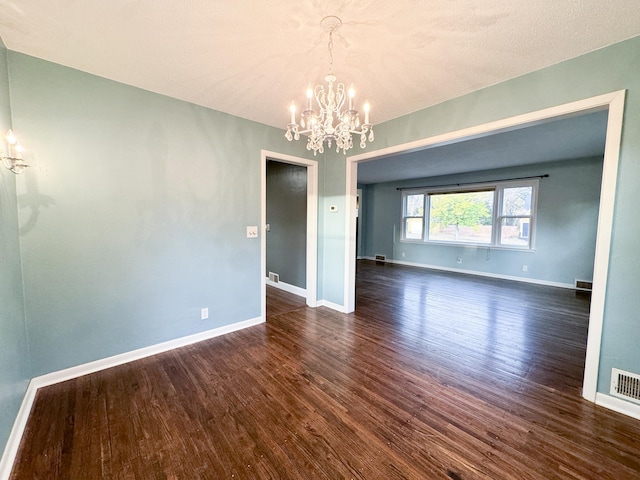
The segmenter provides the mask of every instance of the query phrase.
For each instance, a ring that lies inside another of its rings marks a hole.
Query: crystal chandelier
[[[354,100],[355,92],[352,86],[346,94],[344,83],[336,83],[337,79],[333,72],[333,34],[342,24],[341,19],[335,16],[327,16],[322,19],[321,26],[328,28],[329,36],[328,48],[330,61],[329,72],[324,79],[328,86],[316,85],[313,90],[310,85],[307,91],[307,108],[301,112],[300,125],[296,121],[296,106],[293,100],[290,107],[291,121],[287,126],[285,137],[290,141],[299,140],[301,134],[307,136],[307,150],[313,150],[314,155],[324,152],[324,141],[330,149],[334,140],[336,144],[336,152],[342,150],[343,154],[353,146],[352,135],[360,135],[360,148],[366,148],[367,136],[370,143],[374,140],[372,125],[369,121],[369,113],[370,107],[368,102],[364,104],[364,122],[361,124],[358,110],[354,109]],[[313,109],[312,100],[314,96],[319,109],[319,114]],[[348,109],[343,110],[348,95]]]

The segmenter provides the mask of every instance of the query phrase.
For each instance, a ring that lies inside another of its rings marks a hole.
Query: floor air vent
[[[376,256],[375,254],[375,260],[378,262],[384,262],[386,261],[386,257],[385,255],[381,255],[377,254]]]
[[[279,274],[271,272],[269,272],[269,280],[274,283],[279,283]]]
[[[614,396],[635,402],[640,404],[640,375],[627,372],[614,368],[612,370],[610,394]]]
[[[592,282],[588,281],[580,280],[575,280],[575,289],[580,290],[584,290],[591,291],[592,289]]]

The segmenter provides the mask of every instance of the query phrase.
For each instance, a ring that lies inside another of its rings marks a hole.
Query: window
[[[494,189],[482,191],[443,193],[436,193],[429,195],[429,231],[428,239],[432,241],[439,241],[463,243],[469,243],[492,244],[492,218],[494,198]]]
[[[500,229],[499,244],[507,246],[515,246],[529,248],[530,240],[530,233],[532,213],[533,186],[528,186],[510,187],[501,189],[501,205],[498,224]]]
[[[424,204],[425,194],[410,194],[406,196],[405,206],[404,230],[406,239],[415,240],[420,240],[423,238],[424,224]]]
[[[479,184],[457,189],[429,188],[408,190],[403,192],[402,240],[437,243],[467,244],[520,249],[533,249],[533,228],[535,221],[535,206],[538,184],[538,179],[515,182],[499,182],[488,184]]]

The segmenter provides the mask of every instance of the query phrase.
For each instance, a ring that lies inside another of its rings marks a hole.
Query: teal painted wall
[[[307,235],[307,167],[274,161],[268,161],[266,175],[266,208],[267,222],[271,227],[267,234],[266,251],[266,257],[267,277],[269,272],[277,273],[280,281],[306,290],[306,257]]]
[[[17,185],[19,221],[9,221],[9,257],[19,251],[14,237],[19,223],[32,375],[38,375],[260,315],[260,283],[259,241],[245,238],[245,226],[260,224],[260,148],[310,158],[303,142],[288,144],[279,130],[134,88],[9,51],[13,126],[29,150],[34,167]],[[621,89],[628,89],[616,200],[598,391],[607,392],[611,366],[640,372],[640,351],[636,347],[640,332],[635,289],[640,279],[640,222],[636,222],[636,201],[640,172],[640,38],[635,38],[539,71],[487,88],[376,126],[376,140],[367,150],[391,146]],[[319,158],[319,233],[318,298],[339,304],[344,303],[345,157],[329,151]],[[13,300],[17,312],[3,329],[0,347],[12,343],[11,367],[0,367],[1,404],[13,409],[27,379],[26,335],[20,323],[19,290]],[[3,172],[2,215],[16,215],[12,181]],[[20,278],[14,263],[9,275],[0,273],[3,282]],[[199,321],[199,308],[210,308],[210,321]],[[14,415],[10,409],[0,431],[4,435]],[[339,210],[329,214],[332,204]]]
[[[637,340],[640,336],[640,320],[636,290],[640,282],[640,250],[637,245],[640,237],[640,224],[637,220],[637,194],[640,183],[640,77],[640,36],[629,40],[452,100],[376,126],[375,149],[380,149],[525,113],[623,89],[627,91],[615,206],[604,320],[598,391],[608,393],[611,368],[616,367],[640,373],[640,351],[637,347]],[[344,268],[336,262],[330,268]]]
[[[12,83],[13,123],[33,152],[33,168],[19,192],[22,249],[27,319],[34,375],[40,375],[191,334],[261,316],[260,240],[246,238],[246,225],[260,225],[260,148],[303,157],[308,155],[303,142],[289,144],[280,130],[131,87],[14,52],[9,52]],[[200,320],[200,308],[209,307],[209,320]]]
[[[20,257],[18,213],[16,190],[16,183],[24,182],[24,174],[20,177],[1,166],[0,171],[0,457],[4,449],[10,432],[28,385],[31,374],[24,310],[23,286]],[[0,38],[0,133],[2,137],[11,126],[11,112],[9,98],[9,86],[7,52]],[[18,139],[23,143],[19,132]]]
[[[588,158],[493,170],[407,181],[367,185],[365,198],[366,210],[363,216],[363,232],[366,246],[364,256],[372,257],[377,254],[386,255],[388,259],[447,268],[469,270],[478,272],[573,285],[575,279],[592,280],[602,171],[602,158]],[[398,188],[482,182],[541,175],[550,174],[549,178],[540,179],[539,190],[535,251],[529,252],[481,247],[419,244],[401,241],[401,193]],[[528,271],[524,274],[522,265],[527,265]],[[461,257],[463,264],[457,264],[457,257]]]
[[[319,299],[323,299],[338,305],[344,305],[345,224],[346,218],[346,210],[345,184],[346,180],[345,155],[332,151],[325,152],[319,163],[320,190],[322,194],[319,199],[319,253],[318,257]],[[336,207],[336,211],[330,211],[332,206]],[[355,147],[357,153],[359,147]]]

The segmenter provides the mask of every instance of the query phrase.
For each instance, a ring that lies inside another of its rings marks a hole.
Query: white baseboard
[[[224,326],[150,346],[98,360],[66,369],[35,377],[31,381],[39,388],[68,380],[140,359],[219,336],[256,325],[266,321],[260,317],[255,318],[243,321]]]
[[[341,313],[349,313],[343,305],[341,305],[331,302],[327,300],[319,300],[317,303],[318,308],[323,306],[337,311]]]
[[[596,398],[595,402],[596,404],[617,412],[634,418],[640,420],[640,405],[633,403],[602,393],[596,393]]]
[[[224,326],[150,346],[58,371],[33,378],[30,382],[10,434],[0,461],[0,480],[8,480],[14,463],[15,459],[28,419],[38,389],[44,387],[140,359],[230,333],[266,322],[264,318],[257,317],[251,319]]]
[[[0,461],[0,480],[9,480],[11,472],[30,413],[36,395],[37,389],[31,380],[28,386],[19,410],[11,430]]]
[[[305,298],[307,297],[307,293],[306,289],[301,288],[284,282],[272,282],[267,276],[266,280],[266,284],[282,290]]]
[[[556,282],[536,279],[516,276],[507,275],[463,269],[411,262],[397,260],[387,259],[383,262],[388,263],[434,270],[466,274],[492,278],[509,280],[540,285],[557,287],[575,290],[575,285],[566,283]],[[373,257],[361,257],[363,259],[381,262]]]

